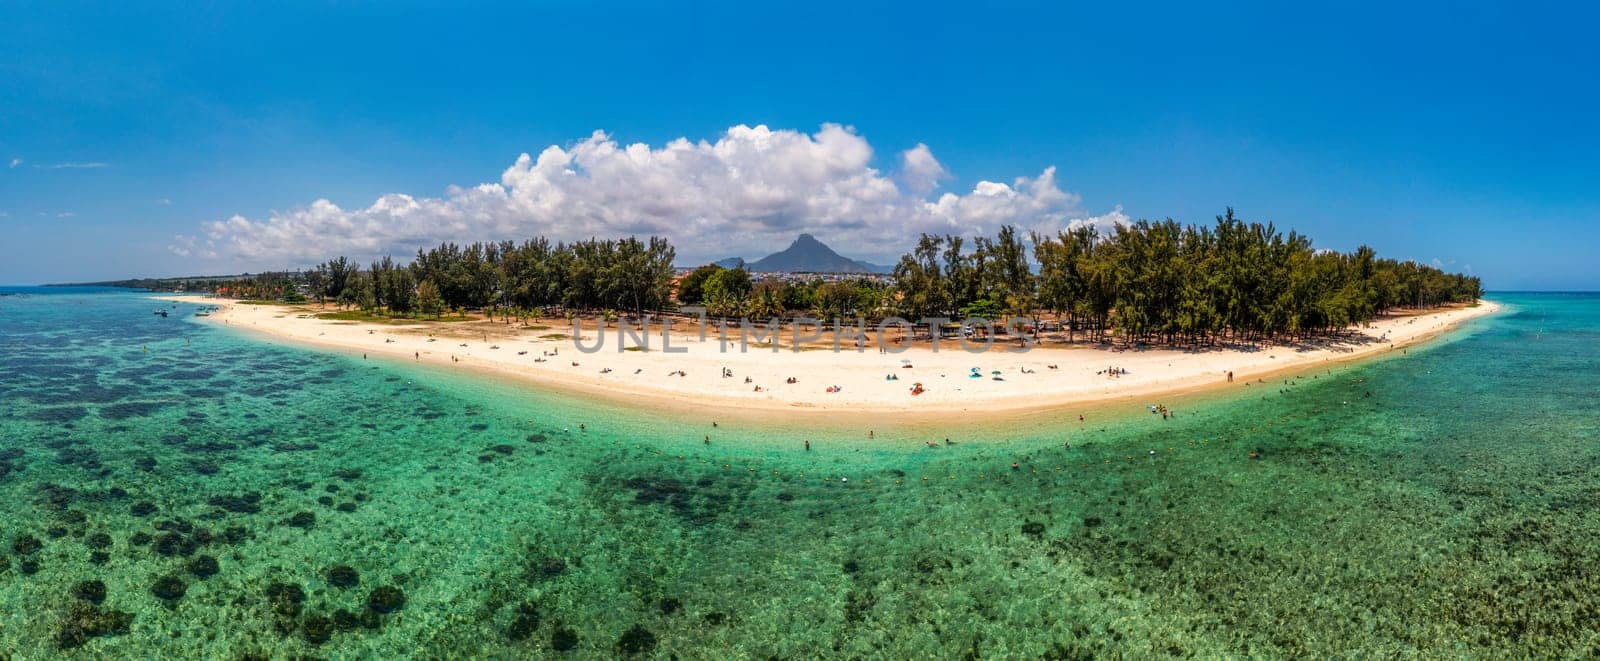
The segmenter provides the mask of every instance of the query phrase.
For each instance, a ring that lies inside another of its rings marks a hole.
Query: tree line
[[[1013,227],[1002,228],[995,238],[977,237],[971,251],[964,251],[962,237],[922,235],[915,250],[901,258],[894,271],[901,314],[940,317],[1036,316],[1042,310],[1058,314],[1069,334],[1081,328],[1098,340],[1114,328],[1127,340],[1204,343],[1304,336],[1341,330],[1399,306],[1424,307],[1475,301],[1483,294],[1480,279],[1408,261],[1379,259],[1367,245],[1348,253],[1314,249],[1309,238],[1294,232],[1282,233],[1271,224],[1241,221],[1230,209],[1210,226],[1141,220],[1105,234],[1088,225],[1049,236],[1031,234],[1033,273],[1023,243]]]
[[[319,302],[332,301],[365,309],[382,309],[395,314],[438,314],[445,310],[484,309],[492,315],[499,309],[523,313],[551,306],[577,310],[628,310],[640,313],[669,307],[675,250],[666,240],[659,237],[553,243],[542,237],[518,243],[508,241],[459,245],[447,242],[431,249],[420,249],[410,264],[402,264],[385,255],[364,271],[350,259],[341,256],[318,265],[306,274],[307,288]]]
[[[821,318],[989,319],[1055,316],[1070,336],[1081,331],[1097,341],[1114,331],[1125,340],[1199,344],[1306,336],[1337,332],[1398,307],[1425,307],[1474,301],[1483,295],[1480,279],[1409,261],[1381,259],[1366,245],[1348,253],[1314,249],[1310,238],[1265,223],[1240,221],[1230,208],[1208,225],[1141,220],[1104,233],[1089,225],[1049,235],[1022,235],[1015,227],[1003,227],[992,237],[922,235],[911,251],[900,258],[890,280],[860,277],[837,280],[756,279],[744,269],[704,265],[675,280],[674,247],[658,237],[554,243],[544,238],[459,245],[450,242],[419,251],[408,265],[386,256],[363,267],[344,256],[329,260],[302,275],[303,290],[314,299],[402,315],[473,309],[520,315],[550,307],[579,311],[667,311],[702,305],[714,316],[759,318],[805,315]],[[286,298],[298,295],[291,274],[277,272],[230,284],[233,290]]]
[[[743,268],[726,268],[713,263],[695,269],[679,280],[676,298],[678,304],[686,306],[703,306],[708,314],[721,317],[771,318],[792,314],[802,314],[827,319],[881,316],[886,302],[891,299],[892,289],[887,283],[864,277],[856,277],[831,281],[816,277],[803,280],[768,278],[757,281]]]

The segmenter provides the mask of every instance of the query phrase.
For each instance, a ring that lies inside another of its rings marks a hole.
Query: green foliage
[[[425,279],[418,285],[415,297],[417,307],[423,314],[432,315],[438,315],[443,311],[445,306],[437,287],[432,280]]]
[[[348,259],[341,257],[319,266],[314,280],[322,285],[322,295],[365,310],[385,309],[397,314],[416,312],[435,316],[446,310],[486,309],[492,317],[496,309],[509,308],[521,316],[541,317],[543,307],[552,306],[586,309],[614,308],[639,312],[666,307],[675,251],[664,239],[589,240],[571,244],[553,244],[541,237],[522,242],[476,243],[464,247],[449,243],[419,251],[411,265],[398,264],[388,255],[372,263],[368,272],[350,270]]]
[[[1474,301],[1483,294],[1479,279],[1413,263],[1378,259],[1366,245],[1349,254],[1314,250],[1309,239],[1296,233],[1282,234],[1273,225],[1238,221],[1230,209],[1209,227],[1143,220],[1116,228],[1108,237],[1087,225],[1051,236],[1031,235],[1038,274],[1032,273],[1013,228],[1002,228],[995,238],[976,237],[972,252],[964,252],[961,237],[923,235],[912,252],[903,256],[895,268],[896,309],[909,319],[930,316],[996,317],[1027,314],[1040,307],[1065,316],[1069,332],[1083,327],[1098,339],[1113,328],[1132,341],[1209,342],[1222,338],[1245,340],[1334,332],[1369,320],[1385,310],[1402,305],[1421,307]]]
[[[680,280],[676,297],[679,303],[686,305],[699,305],[705,302],[704,288],[706,283],[712,276],[726,269],[715,264],[708,264],[697,268]]]
[[[961,308],[961,317],[970,318],[978,318],[996,321],[1000,319],[1003,314],[1002,307],[998,302],[986,298],[971,302]]]

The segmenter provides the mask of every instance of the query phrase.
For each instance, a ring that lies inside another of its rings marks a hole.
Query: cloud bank
[[[537,235],[563,240],[630,235],[662,235],[674,241],[682,263],[731,256],[758,257],[788,244],[799,232],[809,232],[848,255],[885,260],[904,252],[921,232],[960,234],[991,233],[1003,223],[1048,233],[1084,222],[1106,227],[1128,220],[1119,208],[1095,217],[1081,211],[1079,196],[1059,188],[1053,168],[1006,183],[979,181],[969,192],[933,194],[950,175],[925,144],[901,151],[890,174],[873,168],[874,148],[851,128],[828,123],[813,134],[741,125],[728,129],[714,141],[678,139],[658,147],[638,143],[623,145],[600,130],[565,148],[551,145],[535,156],[524,153],[495,182],[448,189],[442,197],[416,197],[398,193],[385,195],[362,209],[345,209],[324,198],[299,208],[254,219],[239,215],[204,224],[198,234],[177,236],[170,248],[179,255],[272,267],[306,265],[340,253],[365,259],[382,254],[407,255],[419,247],[450,241],[519,239]]]

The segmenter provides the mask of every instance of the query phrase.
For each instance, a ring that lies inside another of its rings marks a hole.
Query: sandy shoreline
[[[635,405],[641,404],[673,411],[702,410],[753,415],[798,415],[815,419],[864,416],[902,420],[993,418],[1063,410],[1085,410],[1121,400],[1185,394],[1228,387],[1226,372],[1233,371],[1236,384],[1271,374],[1370,356],[1426,340],[1465,321],[1500,310],[1495,302],[1381,319],[1362,329],[1355,341],[1315,346],[1270,346],[1251,351],[1224,349],[1189,351],[1172,349],[1112,350],[1084,345],[1038,347],[1024,353],[1008,353],[999,347],[982,354],[966,353],[946,340],[938,352],[915,346],[899,354],[811,349],[798,352],[753,347],[741,354],[736,345],[721,353],[715,334],[701,342],[695,335],[673,332],[672,347],[684,347],[685,353],[664,353],[658,335],[649,339],[651,351],[619,350],[615,328],[609,329],[601,352],[580,354],[570,336],[571,322],[551,319],[529,328],[495,322],[374,323],[318,319],[313,315],[335,307],[239,304],[233,300],[161,295],[159,299],[221,306],[207,321],[314,347],[484,372]],[[584,324],[586,344],[592,344],[596,327],[593,321]],[[1128,372],[1113,378],[1103,373],[1111,365]],[[909,391],[919,381],[926,390],[915,396]]]

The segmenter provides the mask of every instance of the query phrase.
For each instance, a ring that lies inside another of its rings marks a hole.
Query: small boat
[[[164,318],[168,316],[167,310],[163,309],[157,309],[153,311],[154,316],[155,314]]]

